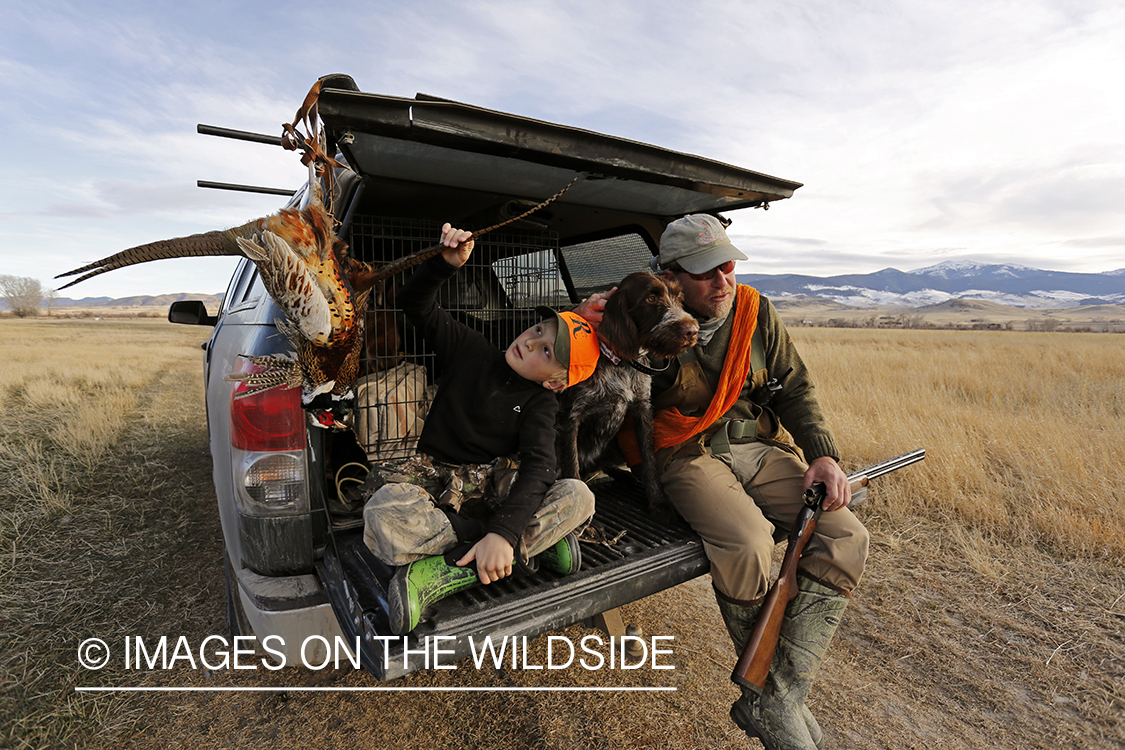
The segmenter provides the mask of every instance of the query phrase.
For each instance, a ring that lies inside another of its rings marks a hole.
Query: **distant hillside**
[[[189,300],[202,300],[209,311],[216,312],[222,303],[224,294],[177,293],[152,296],[133,296],[124,298],[90,297],[76,299],[61,297],[53,301],[50,306],[51,312],[68,313],[79,311],[112,311],[119,312],[129,310],[151,313],[167,309],[174,301]],[[12,309],[6,299],[0,298],[0,312]],[[45,301],[40,306],[45,311],[48,306]]]
[[[221,304],[224,294],[177,293],[152,296],[141,295],[122,298],[95,297],[78,299],[60,298],[52,302],[52,307],[70,307],[93,308],[98,307],[121,308],[144,307],[168,307],[174,302],[184,300],[201,300],[210,308],[213,304],[216,308]]]
[[[951,312],[1012,315],[1015,311],[1012,306],[1003,305],[998,303],[981,300],[964,299],[958,298],[935,304],[915,308],[912,312],[919,314],[935,312]]]
[[[950,299],[939,303],[914,307],[904,306],[860,307],[843,305],[833,300],[802,295],[798,296],[780,296],[771,298],[785,323],[792,326],[865,327],[878,328],[940,328],[1075,331],[1125,333],[1125,305],[1099,305],[1041,308],[1020,308],[977,299]]]
[[[955,261],[907,272],[889,268],[874,273],[820,277],[792,274],[782,275],[740,274],[737,280],[755,287],[771,298],[812,297],[853,307],[898,307],[921,308],[954,299],[973,299],[1020,308],[1049,308],[1125,304],[1125,269],[1096,274],[1057,272],[1010,264],[1002,265]]]

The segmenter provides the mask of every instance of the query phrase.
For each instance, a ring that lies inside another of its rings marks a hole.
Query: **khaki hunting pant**
[[[754,443],[732,445],[730,454],[704,454],[673,459],[665,468],[661,478],[667,497],[702,539],[711,564],[713,583],[719,593],[737,601],[750,601],[764,596],[768,591],[772,553],[776,542],[786,537],[802,504],[803,476],[808,466],[793,454],[770,445]],[[869,532],[851,511],[846,508],[822,514],[800,561],[799,570],[847,594],[858,585],[868,556]]]

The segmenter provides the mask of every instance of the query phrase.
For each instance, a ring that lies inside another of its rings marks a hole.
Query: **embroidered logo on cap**
[[[576,320],[572,320],[571,334],[574,339],[578,338],[580,334],[593,335],[593,330],[589,323],[583,318],[579,316],[575,316]]]
[[[716,242],[719,238],[714,235],[710,226],[705,225],[704,230],[698,233],[697,236],[702,244],[710,244]]]

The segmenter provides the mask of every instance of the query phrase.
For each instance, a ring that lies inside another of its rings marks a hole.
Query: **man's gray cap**
[[[731,244],[721,223],[712,215],[696,214],[683,217],[669,224],[661,237],[659,244],[659,264],[666,268],[675,263],[689,273],[703,273],[732,260],[748,260],[747,256]]]

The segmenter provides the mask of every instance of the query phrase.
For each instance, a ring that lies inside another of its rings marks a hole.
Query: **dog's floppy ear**
[[[638,329],[629,312],[630,302],[626,288],[620,288],[609,299],[604,310],[603,317],[598,329],[598,334],[619,357],[628,360],[636,359],[640,349],[640,337]]]
[[[660,276],[669,294],[674,297],[683,293],[683,288],[681,282],[674,272],[666,269]]]

